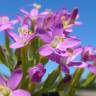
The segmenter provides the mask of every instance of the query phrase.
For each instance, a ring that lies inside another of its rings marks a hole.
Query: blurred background
[[[94,45],[92,46],[96,47],[96,10],[95,12],[96,6],[96,0],[88,0],[90,1],[86,0],[0,0],[0,16],[5,16],[3,15],[7,16],[6,15],[10,17],[10,19],[15,19],[16,15],[19,11],[20,8],[25,8],[23,9],[30,10],[32,8],[32,4],[34,3],[38,3],[42,5],[42,7],[40,11],[42,11],[46,9],[47,8],[52,10],[53,11],[57,11],[63,8],[67,8],[70,11],[73,9],[71,8],[78,7],[80,16],[79,21],[80,21],[84,24],[80,25],[82,26],[74,27],[74,31],[73,34],[77,36],[82,42],[82,43],[84,46],[87,45]],[[46,77],[52,70],[56,68],[57,64],[53,63],[55,62],[48,61],[50,62],[46,65],[47,71],[47,72],[45,76]],[[0,72],[5,74],[6,75],[10,76],[10,71],[9,73],[8,67],[7,69],[4,65],[0,64]],[[3,32],[0,32],[0,44],[1,46],[4,42]],[[88,73],[88,72],[87,68],[86,70],[82,77],[85,78],[87,73]],[[75,69],[71,69],[71,73],[73,73]],[[87,96],[86,94],[85,96]]]

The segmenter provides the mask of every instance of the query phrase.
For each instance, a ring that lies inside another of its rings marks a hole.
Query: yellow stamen
[[[19,33],[24,34],[24,33],[28,32],[28,28],[24,27],[19,27],[18,30]]]
[[[58,37],[60,36],[55,36],[53,41],[51,42],[51,46],[54,48],[56,48],[58,45],[59,44],[63,42],[64,40],[64,36]]]
[[[33,34],[32,33],[32,31],[29,31],[29,35]]]
[[[65,21],[65,16],[62,16],[61,19],[61,21]]]
[[[41,5],[36,3],[34,3],[33,6],[34,7],[37,9],[40,9],[41,7]]]
[[[60,38],[60,42],[63,42],[64,40],[64,36],[61,36]]]
[[[11,95],[11,91],[8,87],[1,85],[0,86],[0,91],[2,94],[2,95],[6,96],[10,96]]]
[[[65,20],[65,17],[63,16],[62,15],[61,20],[63,24],[64,29],[65,28],[68,28],[69,24],[69,20]]]

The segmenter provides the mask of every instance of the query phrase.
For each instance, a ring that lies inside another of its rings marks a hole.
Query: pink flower
[[[16,33],[12,32],[8,32],[9,36],[16,42],[12,44],[11,43],[10,48],[20,48],[26,46],[28,43],[29,45],[30,40],[34,38],[35,37],[35,33],[33,33],[28,30],[28,26],[26,25],[22,25],[24,26],[19,27],[18,32],[19,30],[19,37]]]
[[[20,9],[20,12],[24,14],[26,18],[27,17],[28,17],[33,20],[34,19],[35,19],[39,16],[44,16],[48,14],[50,12],[46,11],[41,13],[39,13],[39,9],[41,8],[41,5],[34,3],[33,6],[34,8],[29,12],[23,9]]]
[[[43,77],[46,71],[46,70],[42,64],[39,64],[35,67],[33,67],[28,70],[29,76],[31,80],[31,81],[37,83],[35,82],[40,82],[42,77]]]
[[[0,17],[0,31],[3,31],[8,30],[13,28],[13,25],[17,23],[19,21],[17,20],[13,20],[9,21],[9,17],[7,16],[4,16]]]
[[[0,75],[0,96],[31,96],[31,95],[28,91],[21,89],[16,89],[22,79],[23,74],[21,69],[16,69],[12,74],[10,78],[9,79],[5,79],[4,77]]]

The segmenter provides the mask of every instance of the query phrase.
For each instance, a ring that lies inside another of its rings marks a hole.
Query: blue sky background
[[[92,45],[96,47],[96,10],[95,12],[96,6],[96,0],[0,0],[0,16],[6,15],[10,17],[12,19],[14,19],[16,14],[16,12],[17,14],[20,8],[30,9],[33,6],[31,6],[33,2],[40,3],[42,5],[42,9],[40,10],[43,10],[47,8],[54,10],[52,11],[56,11],[60,10],[60,9],[65,7],[70,11],[73,9],[71,8],[78,7],[79,9],[80,18],[79,20],[83,22],[83,25],[78,27],[76,27],[75,26],[74,31],[73,35],[74,34],[81,40],[83,45],[88,45],[88,44]],[[2,44],[2,39],[3,41],[2,34],[2,33],[0,33],[0,44]],[[51,69],[54,68],[54,64],[50,64]],[[5,70],[3,70],[6,74],[8,72]],[[2,67],[0,65],[0,70],[2,70]],[[50,68],[49,69],[50,71]]]

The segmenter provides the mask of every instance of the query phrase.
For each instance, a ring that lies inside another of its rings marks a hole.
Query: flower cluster
[[[34,94],[38,91],[35,89],[38,84],[42,83],[42,78],[46,72],[44,65],[50,60],[59,64],[60,70],[61,71],[62,71],[69,76],[70,76],[70,72],[69,67],[74,67],[84,69],[82,68],[87,68],[94,74],[96,74],[96,65],[95,67],[96,59],[95,48],[89,45],[85,47],[81,45],[81,41],[75,36],[71,36],[73,35],[69,34],[73,32],[73,26],[77,26],[81,24],[81,22],[77,21],[78,17],[79,19],[78,8],[73,8],[72,12],[68,12],[65,8],[57,12],[53,12],[48,10],[46,10],[43,12],[39,13],[40,5],[34,4],[34,6],[30,12],[27,11],[23,9],[20,9],[20,14],[17,14],[15,20],[9,20],[9,17],[5,16],[0,17],[0,31],[4,31],[7,35],[8,36],[7,40],[9,40],[10,42],[10,38],[15,41],[8,43],[8,41],[7,42],[9,46],[6,47],[8,48],[5,48],[7,52],[7,56],[3,54],[6,54],[4,50],[1,47],[2,54],[5,56],[4,59],[6,62],[9,68],[12,69],[12,74],[10,78],[9,76],[9,79],[5,77],[0,75],[0,96],[31,96],[31,90],[33,95]],[[16,23],[18,26],[18,33],[12,31],[14,30]],[[11,68],[9,67],[9,63],[8,58],[13,64]],[[78,61],[77,57],[78,58],[80,59]],[[18,89],[17,85],[19,85]],[[1,62],[3,62],[2,59]]]

